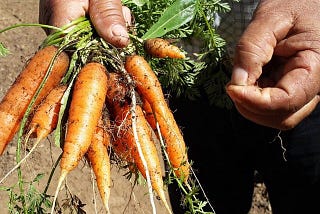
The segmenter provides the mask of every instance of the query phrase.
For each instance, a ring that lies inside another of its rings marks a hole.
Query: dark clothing
[[[222,109],[210,106],[204,101],[194,101],[179,99],[170,102],[170,106],[179,125],[181,126],[188,149],[189,158],[193,162],[193,168],[204,190],[217,214],[246,214],[250,210],[256,170],[262,178],[267,187],[273,214],[320,213],[318,204],[320,192],[320,106],[307,118],[295,128],[289,131],[284,131],[279,134],[278,130],[257,125],[245,119],[235,110]],[[184,213],[180,204],[180,198],[175,185],[170,185],[171,201],[175,214]]]

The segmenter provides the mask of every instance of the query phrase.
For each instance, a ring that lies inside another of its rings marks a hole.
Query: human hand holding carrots
[[[56,0],[40,0],[39,18],[39,22],[44,24],[48,24],[59,27],[69,23],[74,20],[82,16],[89,15],[92,22],[100,36],[115,46],[120,48],[129,45],[129,37],[126,26],[131,24],[131,14],[129,9],[121,4],[121,0],[70,0],[66,1]]]
[[[238,43],[234,60],[234,67],[231,81],[227,86],[227,91],[240,113],[248,119],[259,124],[283,130],[289,129],[294,127],[302,120],[311,113],[318,103],[320,99],[318,95],[320,88],[320,23],[313,21],[320,18],[320,16],[316,8],[320,7],[320,1],[310,1],[306,0],[302,1],[294,0],[290,1],[274,0],[261,1],[251,22]]]

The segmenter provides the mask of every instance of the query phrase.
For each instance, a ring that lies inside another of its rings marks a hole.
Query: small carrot
[[[40,105],[38,106],[33,115],[30,124],[29,133],[27,134],[27,138],[33,133],[35,133],[37,139],[42,139],[51,133],[56,127],[58,120],[58,116],[61,104],[60,102],[65,91],[66,91],[67,87],[66,85],[60,85],[51,90],[50,92]]]
[[[58,119],[58,115],[60,108],[60,102],[63,95],[66,89],[66,85],[58,86],[52,90],[50,92],[40,105],[36,109],[31,121],[29,131],[26,136],[25,141],[27,142],[31,134],[34,133],[37,139],[36,141],[26,156],[22,159],[1,179],[0,183],[1,183],[28,158],[40,142],[52,132],[56,127]]]
[[[153,39],[148,39],[144,41],[144,48],[147,53],[154,57],[161,58],[167,58],[165,57],[181,59],[185,58],[185,54],[176,46],[171,44],[166,40],[161,38],[151,38]]]
[[[2,154],[8,144],[13,138],[25,113],[27,108],[46,74],[51,60],[57,52],[57,48],[53,46],[49,46],[40,50],[34,55],[9,89],[0,103],[0,155]],[[67,70],[69,63],[69,58],[66,53],[62,52],[57,58],[53,66],[51,73],[41,91],[35,103],[35,107],[46,96],[51,89],[58,85],[61,79]]]
[[[141,147],[142,153],[146,161],[146,163],[149,173],[152,187],[158,195],[164,204],[169,213],[172,213],[171,209],[168,204],[165,194],[160,161],[156,147],[152,139],[152,129],[148,125],[148,123],[145,118],[141,107],[138,104],[135,109],[135,115],[137,134],[139,142]],[[123,138],[137,167],[141,173],[146,179],[146,175],[147,176],[145,167],[143,163],[141,155],[140,155],[137,147],[137,143],[133,133],[132,126],[131,110],[129,105],[124,105],[122,106],[116,105],[116,110],[117,114],[116,119],[119,125],[125,123],[127,127],[123,131]]]
[[[166,150],[168,154],[169,160],[174,169],[177,176],[185,182],[187,181],[189,175],[190,169],[190,165],[188,161],[186,146],[181,132],[174,118],[174,117],[165,100],[160,83],[157,77],[151,68],[148,62],[141,56],[135,55],[126,58],[125,67],[128,73],[132,75],[134,80],[136,81],[136,86],[140,96],[147,100],[150,104],[160,128],[161,134],[164,137],[166,145]]]
[[[68,117],[65,141],[64,141],[62,158],[60,164],[61,171],[55,196],[52,209],[52,214],[54,210],[54,205],[61,185],[67,174],[75,168],[86,153],[89,147],[100,118],[101,117],[107,91],[107,80],[106,69],[101,63],[92,62],[85,65],[80,71],[76,79],[73,90],[71,100]]]
[[[94,134],[89,148],[87,152],[87,155],[93,169],[96,179],[96,181],[100,195],[106,210],[109,214],[109,200],[111,188],[111,175],[110,160],[108,152],[105,144],[110,144],[106,141],[111,138],[105,135],[107,135],[103,127],[97,126],[96,130]]]

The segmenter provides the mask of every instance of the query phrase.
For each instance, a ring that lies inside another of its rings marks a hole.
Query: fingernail
[[[231,80],[231,84],[238,85],[247,85],[248,73],[244,69],[240,68],[234,68],[232,74]]]
[[[123,37],[128,38],[128,34],[126,29],[121,25],[114,25],[112,28],[112,34],[115,36],[119,36]]]

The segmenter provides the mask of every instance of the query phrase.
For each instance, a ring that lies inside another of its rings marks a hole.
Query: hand
[[[98,33],[101,37],[115,46],[120,48],[129,45],[129,36],[128,36],[126,24],[131,25],[131,17],[130,10],[126,7],[122,6],[121,0],[40,0],[39,22],[45,24],[49,24],[55,26],[60,27],[82,16],[89,14],[90,18]]]
[[[283,130],[289,129],[294,127],[302,120],[312,112],[320,100],[318,93],[320,89],[320,23],[316,20],[320,20],[320,15],[319,11],[320,5],[320,0],[292,0],[288,1],[278,0],[262,0],[258,6],[251,22],[240,39],[236,49],[234,61],[234,67],[231,80],[226,89],[228,94],[234,102],[236,107],[241,114],[248,119],[259,124]]]

